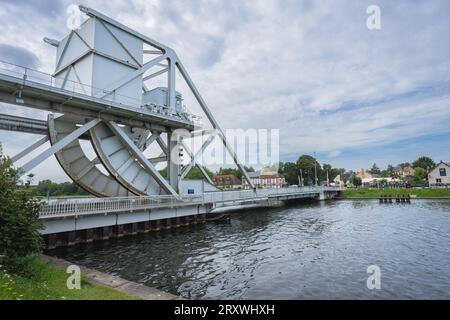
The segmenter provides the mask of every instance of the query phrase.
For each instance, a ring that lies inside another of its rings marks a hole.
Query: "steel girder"
[[[129,107],[112,102],[108,106],[100,99],[73,92],[70,96],[63,90],[26,81],[26,79],[16,81],[9,76],[0,75],[0,100],[18,105],[24,105],[55,112],[64,113],[63,117],[49,117],[48,122],[49,134],[17,155],[16,160],[50,140],[51,146],[22,167],[21,173],[28,172],[50,156],[55,155],[60,164],[72,180],[91,193],[97,196],[147,195],[169,194],[177,195],[180,177],[184,178],[194,165],[200,169],[208,182],[213,183],[204,169],[197,161],[199,156],[214,139],[210,138],[195,155],[180,141],[172,138],[175,128],[194,129],[192,122],[172,119],[163,115],[156,116],[143,109]],[[147,90],[144,82],[167,73],[168,77],[167,103],[171,110],[175,110],[176,98],[175,83],[178,70],[228,151],[250,186],[254,186],[225,136],[174,50],[111,19],[92,9],[80,6],[80,10],[88,15],[97,19],[109,30],[107,24],[114,26],[141,39],[156,50],[143,50],[143,54],[157,55],[147,62],[141,63],[131,55],[134,70],[119,80],[104,88],[105,92],[113,92],[138,76],[143,78],[143,91]],[[181,144],[192,159],[184,172],[179,173],[180,168],[171,159],[171,152],[177,152]],[[81,147],[79,139],[88,136],[98,157],[90,161]],[[164,152],[158,157],[147,159],[143,153],[148,146],[156,141]],[[167,161],[168,171],[168,180],[161,176],[153,165],[162,161]],[[61,65],[59,60],[55,72],[60,72],[66,68],[73,68],[73,65]],[[138,141],[133,140],[132,127],[141,131]],[[114,39],[128,53],[127,47],[113,34]],[[53,46],[62,45],[57,40],[45,39]],[[110,174],[105,174],[96,167],[101,163]],[[167,132],[168,138],[167,144],[160,136],[160,132]],[[144,73],[155,67],[163,67],[158,71],[152,71],[149,76]],[[21,102],[14,98],[18,89],[21,94]],[[83,37],[75,31],[71,35],[79,38],[84,42]],[[93,54],[103,54],[94,50]],[[88,51],[93,51],[88,45]]]

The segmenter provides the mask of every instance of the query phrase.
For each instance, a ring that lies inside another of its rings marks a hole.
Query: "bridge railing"
[[[81,82],[54,76],[53,75],[5,61],[0,60],[0,74],[5,75],[19,79],[24,86],[27,82],[47,86],[72,96],[75,94],[89,97],[109,105],[113,102],[119,103],[125,107],[136,106],[141,106],[142,102],[140,98],[124,95],[114,91],[110,91],[90,85]],[[163,111],[164,107],[155,105],[156,109],[148,108],[144,110],[157,115],[162,115],[193,122],[198,126],[202,124],[201,117],[192,114],[185,107],[182,113],[187,117],[182,119],[181,115]]]
[[[41,209],[40,216],[44,218],[53,217],[95,214],[114,212],[142,210],[154,208],[185,206],[195,204],[208,204],[228,202],[275,197],[282,195],[287,195],[303,193],[319,193],[323,191],[337,191],[342,190],[338,187],[289,187],[291,188],[268,189],[242,190],[219,192],[212,192],[200,194],[184,195],[177,197],[169,195],[151,196],[122,197],[83,199],[75,199],[53,200],[48,202],[44,202]]]

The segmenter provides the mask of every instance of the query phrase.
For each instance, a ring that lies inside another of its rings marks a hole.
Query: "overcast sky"
[[[300,154],[317,152],[318,161],[349,169],[367,168],[374,162],[382,166],[413,160],[424,153],[436,160],[450,161],[450,18],[450,2],[446,0],[415,1],[411,0],[382,1],[308,0],[270,1],[266,0],[178,1],[138,0],[126,1],[83,1],[83,3],[175,49],[216,117],[223,128],[280,128],[280,160],[295,160]],[[74,2],[34,0],[0,0],[0,59],[50,72],[54,69],[55,49],[42,42],[43,36],[60,39],[70,31],[66,28],[67,7]],[[35,139],[30,135],[0,132],[0,139],[7,154],[12,155]],[[61,181],[66,177],[53,158],[36,169],[38,179],[49,178]],[[376,3],[381,9],[381,30],[368,30],[366,7]],[[16,112],[14,107],[2,104],[1,112]],[[26,110],[25,115],[41,116]]]

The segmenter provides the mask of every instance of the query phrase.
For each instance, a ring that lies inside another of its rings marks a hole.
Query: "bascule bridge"
[[[208,214],[220,208],[237,208],[248,205],[266,205],[273,201],[303,198],[327,198],[340,190],[329,188],[255,189],[247,173],[180,59],[175,50],[132,29],[90,8],[79,6],[87,18],[82,25],[60,40],[44,38],[45,42],[56,50],[55,72],[48,74],[4,61],[0,61],[0,101],[21,108],[32,108],[49,112],[46,121],[0,113],[0,129],[37,135],[37,139],[11,159],[16,164],[38,148],[47,147],[19,167],[21,175],[27,174],[48,158],[54,156],[69,178],[95,197],[91,199],[70,199],[45,202],[40,215],[45,227],[43,231],[48,248],[148,231],[202,222]],[[220,140],[252,189],[239,191],[222,191],[216,188],[198,159],[215,138]],[[206,117],[203,119],[191,113],[184,104],[183,93],[177,90],[177,74],[182,78]],[[204,132],[203,127],[212,128],[199,150],[191,150],[179,131],[188,132],[191,137]],[[204,176],[202,182],[186,180],[186,174],[196,166]],[[183,152],[189,156],[189,162],[183,167],[180,162]],[[156,168],[164,163],[168,172],[164,177]],[[159,150],[156,155],[148,156],[151,148]],[[87,151],[86,146],[93,151],[94,157]],[[186,190],[195,190],[193,195]]]

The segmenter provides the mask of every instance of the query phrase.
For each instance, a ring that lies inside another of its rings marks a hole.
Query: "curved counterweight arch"
[[[104,123],[100,123],[90,131],[91,141],[98,156],[108,171],[126,188],[131,192],[137,195],[156,195],[167,194],[158,183],[130,151],[128,146]]]
[[[90,193],[98,197],[112,197],[129,196],[133,195],[115,180],[111,175],[105,175],[96,165],[101,162],[94,160],[89,160],[82,148],[78,139],[76,139],[54,155],[63,169],[70,178],[81,187]],[[56,143],[72,132],[77,129],[76,123],[72,122],[64,116],[54,118],[54,115],[48,115],[48,125],[50,142],[52,145]]]

